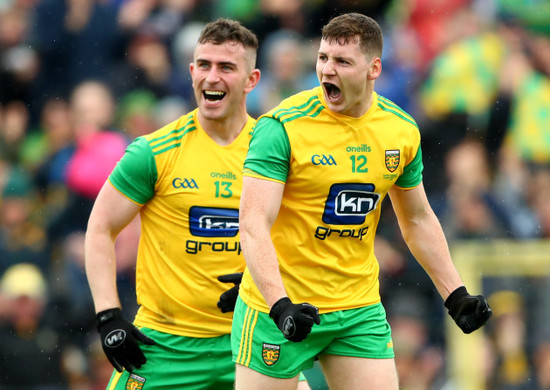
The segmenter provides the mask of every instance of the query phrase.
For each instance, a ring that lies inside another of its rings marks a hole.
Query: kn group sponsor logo
[[[189,209],[190,229],[191,234],[195,236],[206,237],[234,237],[238,234],[239,228],[239,214],[238,209],[230,209],[194,206]]]
[[[364,223],[366,215],[376,208],[380,198],[379,194],[374,192],[375,188],[373,184],[365,183],[341,183],[337,184],[333,184],[330,189],[328,194],[322,219],[324,223],[328,224],[343,225],[356,225]]]
[[[330,166],[337,165],[336,161],[332,155],[328,155],[320,154],[322,155],[316,154],[312,156],[311,161],[313,165],[321,165],[326,166],[326,165]]]

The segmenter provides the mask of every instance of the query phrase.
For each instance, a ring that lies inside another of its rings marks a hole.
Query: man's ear
[[[191,62],[189,65],[189,70],[191,78],[191,80],[193,80],[194,64],[194,62]],[[194,86],[194,83],[191,84]]]
[[[256,86],[260,80],[261,74],[259,69],[253,69],[249,75],[244,91],[247,93],[251,92]]]
[[[373,57],[370,63],[368,72],[367,77],[368,80],[373,80],[377,79],[380,75],[382,71],[382,66],[381,59],[378,57]]]

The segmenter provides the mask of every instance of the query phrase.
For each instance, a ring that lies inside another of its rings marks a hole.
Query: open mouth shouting
[[[332,103],[336,103],[340,98],[342,95],[340,88],[333,84],[332,83],[324,82],[323,85],[325,91],[325,95],[328,101]]]
[[[226,92],[215,90],[204,90],[203,92],[203,96],[207,103],[216,103],[220,101],[225,97],[226,93]]]

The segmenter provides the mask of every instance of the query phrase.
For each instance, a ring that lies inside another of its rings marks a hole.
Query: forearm
[[[85,255],[85,264],[86,272],[94,303],[96,313],[108,309],[121,306],[118,296],[116,282],[116,260],[114,246],[114,238],[107,233],[103,233],[89,228],[86,234]]]
[[[287,296],[281,276],[276,254],[269,232],[256,229],[251,232],[241,231],[241,238],[244,256],[249,270],[256,285],[266,301],[267,305],[271,308],[276,301],[283,297]]]
[[[413,221],[401,226],[403,236],[412,254],[428,274],[442,297],[445,300],[452,291],[463,285],[463,283],[457,270],[452,261],[447,242],[444,233],[438,220],[434,213],[430,210],[417,221]]]

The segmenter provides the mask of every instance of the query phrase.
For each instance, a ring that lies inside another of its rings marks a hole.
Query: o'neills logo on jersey
[[[271,366],[277,362],[279,358],[280,354],[280,346],[271,344],[263,343],[262,352],[262,356],[263,360],[266,365]]]
[[[400,150],[385,150],[385,163],[386,167],[390,172],[394,172],[397,168],[399,166],[400,160]]]
[[[237,177],[233,172],[229,171],[224,173],[216,172],[211,172],[210,175],[213,178],[219,178],[231,180],[236,180],[237,178]]]

